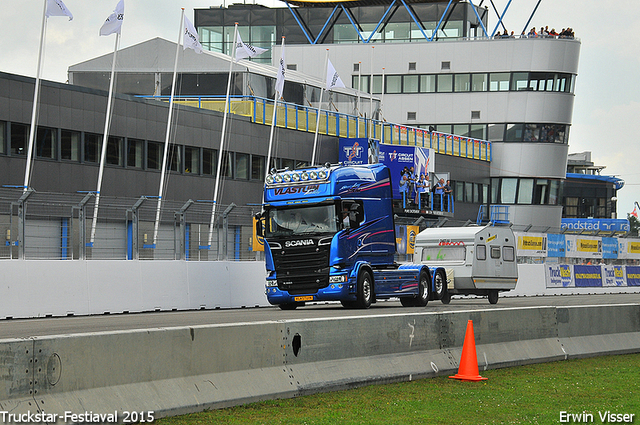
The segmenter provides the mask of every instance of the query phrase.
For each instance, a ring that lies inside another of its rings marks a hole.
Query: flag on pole
[[[70,21],[73,19],[73,15],[66,7],[62,0],[47,0],[47,6],[45,15],[47,18],[53,16],[68,16]]]
[[[638,219],[638,215],[637,208],[635,205],[634,208],[633,212],[630,213],[630,215],[636,217],[634,218]]]
[[[196,31],[193,25],[185,15],[184,20],[184,27],[183,50],[189,48],[193,49],[196,53],[200,54],[203,50]]]
[[[238,31],[236,41],[236,50],[235,59],[238,60],[253,57],[261,54],[267,51],[268,49],[261,48],[250,45],[244,43],[241,39],[240,33]]]
[[[285,78],[285,68],[286,70],[285,61],[284,40],[283,36],[282,43],[281,52],[281,56],[279,64],[279,68],[275,88],[276,92],[282,95],[283,91],[284,84]]]
[[[345,84],[341,79],[331,62],[328,60],[327,72],[326,81],[326,89],[329,90],[333,89],[334,87],[345,88]]]
[[[114,10],[109,16],[106,20],[103,25],[100,29],[100,36],[104,36],[109,35],[114,33],[121,34],[121,28],[124,16],[124,0],[120,0]]]

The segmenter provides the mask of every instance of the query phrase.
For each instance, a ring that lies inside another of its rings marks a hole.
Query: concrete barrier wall
[[[246,324],[218,325],[71,335],[0,341],[0,411],[19,413],[44,411],[61,415],[65,412],[106,414],[117,411],[122,423],[124,412],[152,412],[155,417],[191,412],[266,399],[288,397],[373,383],[402,381],[438,375],[454,374],[457,370],[468,320],[473,320],[480,370],[608,353],[640,352],[640,305],[614,305],[610,306],[475,310],[439,313],[419,312],[405,315],[274,321]]]
[[[17,318],[78,315],[130,312],[248,307],[268,305],[264,292],[264,281],[265,271],[263,262],[198,262],[153,260],[149,261],[138,261],[108,260],[102,261],[8,260],[0,262],[2,281],[0,288],[0,318]]]

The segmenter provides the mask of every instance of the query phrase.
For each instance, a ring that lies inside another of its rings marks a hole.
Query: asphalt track
[[[309,305],[293,311],[283,311],[276,307],[267,307],[223,310],[170,311],[126,314],[41,318],[29,319],[12,319],[0,321],[0,339],[27,338],[31,337],[117,331],[126,330],[152,329],[220,324],[228,324],[300,319],[335,318],[363,316],[398,315],[422,311],[435,312],[476,310],[513,309],[549,306],[572,306],[630,304],[640,304],[640,293],[614,294],[566,295],[529,297],[501,297],[498,304],[490,305],[486,298],[454,298],[448,306],[438,301],[432,301],[424,308],[403,308],[398,301],[380,301],[367,310],[345,309],[338,303]]]

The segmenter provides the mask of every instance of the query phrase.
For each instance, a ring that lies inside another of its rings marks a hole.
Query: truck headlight
[[[346,283],[348,279],[347,275],[335,275],[329,277],[329,282],[332,283]]]

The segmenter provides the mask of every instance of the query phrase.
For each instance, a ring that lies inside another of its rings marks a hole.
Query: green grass
[[[490,379],[480,382],[465,382],[441,377],[396,384],[368,386],[356,389],[320,394],[292,399],[268,401],[230,408],[156,420],[157,425],[236,424],[303,424],[307,425],[394,424],[559,424],[561,411],[577,414],[587,412],[593,415],[593,423],[600,424],[599,411],[604,412],[635,414],[633,423],[640,424],[640,354],[634,354],[573,360],[493,370],[481,371],[481,375]]]

